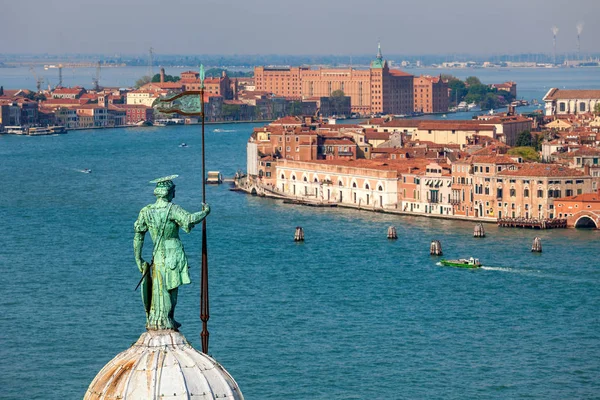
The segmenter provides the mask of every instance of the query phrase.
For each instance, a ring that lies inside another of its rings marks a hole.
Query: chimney
[[[162,68],[160,70],[160,83],[164,83],[165,74],[165,70],[166,69]]]

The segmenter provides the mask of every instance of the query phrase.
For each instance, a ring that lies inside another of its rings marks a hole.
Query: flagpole
[[[202,330],[201,334],[202,348],[203,353],[208,354],[209,334],[207,324],[210,317],[209,312],[208,279],[207,237],[206,218],[202,220],[202,246],[201,269],[200,308],[200,318],[202,322]],[[206,180],[205,157],[205,116],[204,93],[204,68],[202,64],[200,67],[200,92],[201,114],[201,130],[202,162],[202,203],[206,205]]]

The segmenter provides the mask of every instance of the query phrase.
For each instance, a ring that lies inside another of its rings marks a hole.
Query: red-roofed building
[[[414,77],[413,87],[414,89],[414,111],[424,113],[426,114],[447,112],[449,104],[448,89],[448,83],[440,78],[442,76],[436,77],[422,75],[418,77]]]
[[[76,99],[82,96],[86,92],[84,88],[80,87],[66,88],[60,87],[55,89],[52,93],[52,98],[59,99]]]
[[[119,110],[125,112],[125,118],[124,123],[127,125],[134,125],[140,122],[154,122],[154,108],[141,105],[115,104],[109,107],[109,109],[114,110]]]
[[[597,192],[588,193],[567,197],[558,198],[554,200],[555,206],[555,211],[559,218],[567,218],[567,226],[579,228],[591,228],[600,229],[600,191]]]
[[[508,92],[512,95],[513,99],[517,97],[517,86],[516,82],[508,81],[503,83],[497,84],[491,84],[490,86],[491,88]]]
[[[338,68],[334,69],[326,68],[311,69],[307,67],[276,68],[266,67],[255,67],[254,72],[256,90],[265,91],[281,96],[300,96],[304,98],[321,97],[330,97],[332,93],[339,90],[351,98],[351,112],[367,115],[374,113],[409,114],[413,113],[413,76],[398,70],[391,70],[379,51],[369,70],[360,70],[352,68]]]
[[[600,90],[567,90],[555,88],[551,88],[543,99],[545,103],[545,115],[550,116],[573,114],[586,114],[594,111],[596,105],[600,103]]]

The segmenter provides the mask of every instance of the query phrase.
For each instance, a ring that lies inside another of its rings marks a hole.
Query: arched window
[[[524,197],[529,197],[529,189],[525,188],[527,189],[524,189]]]
[[[318,183],[319,181],[317,177],[315,177],[314,180],[315,183]]]
[[[338,183],[338,184],[341,188],[343,185],[342,181],[340,180]]]
[[[285,175],[283,173],[281,176],[281,179],[285,179]]]
[[[295,175],[292,175],[292,180],[294,180],[295,182],[296,178]]]
[[[356,182],[353,182],[352,187],[355,188],[357,187]]]
[[[380,184],[378,188],[379,191],[383,191],[383,188]]]
[[[369,190],[370,188],[369,184],[366,184],[365,187],[366,190]]]
[[[308,177],[304,176],[303,181],[306,182],[307,182],[307,178]]]

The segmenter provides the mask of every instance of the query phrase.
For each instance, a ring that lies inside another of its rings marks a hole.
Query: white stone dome
[[[158,331],[148,331],[142,334],[137,342],[111,360],[97,375],[90,385],[83,400],[114,400],[195,399],[243,399],[243,395],[233,377],[217,362],[211,357],[194,349],[181,333],[171,330],[162,330]]]

